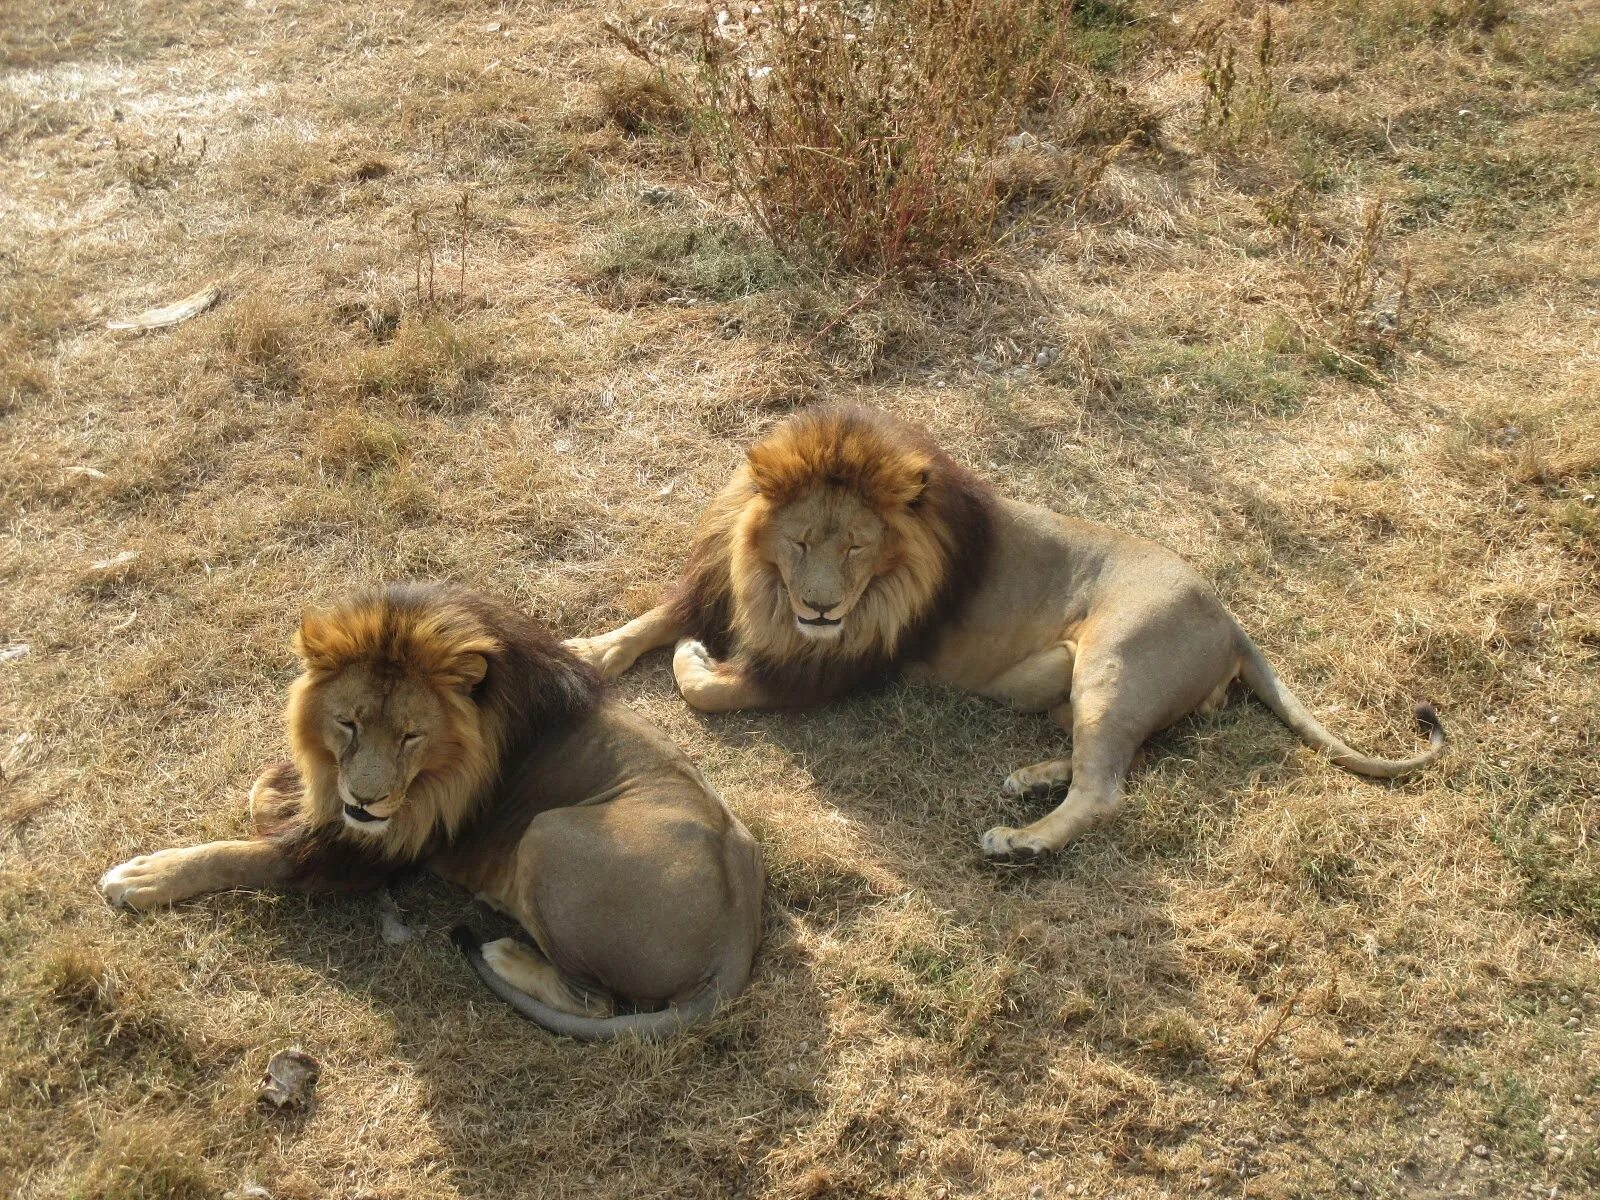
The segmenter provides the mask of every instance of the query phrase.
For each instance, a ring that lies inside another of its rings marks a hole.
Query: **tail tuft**
[[[449,936],[454,945],[470,958],[479,951],[483,943],[482,938],[474,929],[465,924],[458,924],[451,929]]]
[[[1414,714],[1420,727],[1432,737],[1443,737],[1443,727],[1442,722],[1433,704],[1426,702],[1415,705]]]

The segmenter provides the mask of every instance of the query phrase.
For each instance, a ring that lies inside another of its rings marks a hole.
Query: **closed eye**
[[[412,745],[420,741],[422,737],[421,733],[411,732],[404,734],[401,740],[403,745]]]
[[[861,551],[864,547],[857,545],[848,546],[846,553],[852,555],[853,555]]]
[[[353,735],[357,732],[357,725],[352,719],[339,718],[336,722],[339,726],[347,732]]]

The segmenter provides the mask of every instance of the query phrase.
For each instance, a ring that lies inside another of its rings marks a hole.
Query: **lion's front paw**
[[[111,904],[145,912],[181,899],[173,885],[179,873],[183,855],[182,850],[168,850],[134,858],[109,870],[98,880],[97,889]]]
[[[696,639],[684,639],[678,643],[674,653],[673,664],[674,677],[681,689],[688,690],[697,685],[712,682],[717,678],[716,662],[703,642]]]
[[[1012,861],[1038,858],[1052,853],[1054,848],[1043,839],[1025,831],[1003,826],[990,828],[982,837],[982,848],[985,857],[997,861]]]
[[[637,657],[627,645],[608,635],[589,638],[572,638],[563,643],[566,648],[598,672],[603,679],[609,680],[617,678],[632,666]]]

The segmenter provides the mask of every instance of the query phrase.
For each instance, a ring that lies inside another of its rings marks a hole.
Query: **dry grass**
[[[1072,50],[1082,98],[1041,117],[1015,177],[1038,187],[1007,210],[983,271],[903,286],[812,275],[774,257],[738,202],[695,171],[686,136],[660,117],[618,124],[640,79],[692,77],[696,3],[276,7],[104,2],[19,8],[0,23],[0,197],[1,647],[29,646],[0,660],[0,1194],[37,1197],[216,1196],[259,1184],[276,1197],[565,1196],[1572,1196],[1600,1187],[1600,855],[1600,353],[1593,314],[1600,9],[1590,0],[1508,5],[1407,0],[1272,6],[1271,121],[1207,126],[1202,29],[1221,18],[1248,66],[1264,10],[1230,5],[1080,3]],[[749,996],[704,1031],[657,1049],[553,1041],[489,1001],[443,937],[470,900],[423,879],[396,891],[417,941],[386,946],[373,900],[216,896],[138,921],[108,912],[91,891],[97,873],[135,851],[238,832],[253,768],[283,751],[279,715],[297,609],[390,576],[448,577],[510,594],[565,632],[595,631],[645,607],[681,561],[684,531],[752,435],[798,402],[860,398],[917,419],[1011,494],[1161,538],[1198,562],[1319,712],[1361,746],[1404,747],[1406,702],[1435,699],[1457,738],[1441,769],[1394,788],[1359,782],[1305,753],[1257,705],[1241,703],[1158,738],[1118,820],[1045,868],[997,871],[977,860],[976,833],[1024,813],[996,793],[1004,773],[1061,745],[1050,726],[959,695],[908,688],[808,715],[695,717],[653,658],[620,693],[685,744],[763,842],[771,870],[766,942]],[[294,1123],[256,1113],[253,1083],[272,1051],[299,1043],[324,1062],[319,1109]],[[218,308],[165,334],[117,336],[103,322],[188,293],[223,278]],[[1085,195],[1047,147],[1118,149]],[[1407,319],[1392,308],[1407,263]]]

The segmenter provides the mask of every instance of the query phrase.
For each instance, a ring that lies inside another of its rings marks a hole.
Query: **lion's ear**
[[[489,663],[485,655],[477,653],[468,653],[459,657],[453,665],[453,674],[461,689],[469,691],[477,687],[483,680],[487,674]]]
[[[327,667],[334,659],[333,627],[325,615],[315,610],[305,610],[302,614],[300,625],[292,640],[294,651],[307,667]]]
[[[922,500],[931,478],[931,472],[929,468],[924,467],[918,474],[916,493],[909,502],[910,506],[915,507]]]
[[[783,456],[764,444],[759,443],[748,449],[746,461],[746,468],[752,487],[759,494],[774,498],[784,485]]]
[[[894,469],[879,476],[878,495],[880,502],[888,506],[916,507],[922,499],[931,479],[931,469],[923,460],[894,465]]]

